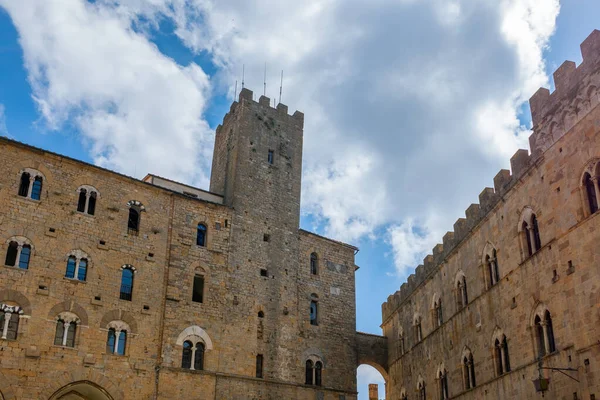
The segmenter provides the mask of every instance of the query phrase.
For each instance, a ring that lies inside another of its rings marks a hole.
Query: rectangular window
[[[200,275],[195,275],[194,277],[193,288],[193,294],[192,301],[195,302],[202,303],[203,301],[204,279],[204,277]]]
[[[268,153],[268,162],[269,164],[273,164],[274,160],[274,152],[273,150],[269,150]]]
[[[263,378],[263,356],[262,354],[258,354],[256,357],[256,377],[259,378]]]

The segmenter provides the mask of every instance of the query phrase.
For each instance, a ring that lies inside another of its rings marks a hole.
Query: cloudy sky
[[[599,28],[600,4],[595,0],[465,0],[23,0],[0,0],[0,134],[141,178],[148,171],[208,189],[214,132],[235,94],[235,80],[240,88],[244,64],[246,86],[261,95],[265,62],[267,67],[267,96],[278,98],[280,72],[284,70],[283,103],[306,114],[301,227],[359,245],[357,282],[358,330],[380,333],[380,304],[393,293],[480,193],[500,168],[508,168],[511,155],[519,148],[527,148],[530,120],[527,99],[541,86],[552,87],[551,72],[566,59],[580,62],[579,43],[595,28]],[[364,383],[375,378],[370,369],[359,369],[361,399],[366,399]]]

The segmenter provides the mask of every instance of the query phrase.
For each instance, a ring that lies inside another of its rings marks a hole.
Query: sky
[[[527,100],[541,86],[553,88],[552,73],[566,58],[580,63],[579,45],[592,30],[600,27],[600,3],[596,0],[395,0],[87,0],[0,0],[0,135],[140,178],[149,172],[208,189],[215,127],[219,124],[241,86],[243,68],[246,87],[261,95],[266,64],[267,96],[279,100],[280,73],[283,69],[283,104],[305,113],[302,208],[301,227],[358,246],[356,283],[357,330],[381,334],[381,304],[392,294],[473,202],[501,168],[509,168],[509,158],[520,148],[528,148],[531,123]],[[371,367],[359,367],[359,400],[366,400],[366,383],[383,381]]]

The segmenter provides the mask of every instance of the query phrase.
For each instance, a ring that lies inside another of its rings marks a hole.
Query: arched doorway
[[[357,369],[357,382],[358,400],[369,400],[369,384],[378,384],[378,395],[377,399],[387,399],[386,391],[387,375],[384,370],[380,372],[380,368],[376,368],[376,366],[367,364],[361,364]],[[384,374],[380,373],[384,371]]]
[[[68,384],[57,391],[48,399],[51,400],[115,400],[108,393],[106,390],[92,382],[88,381],[80,381]]]

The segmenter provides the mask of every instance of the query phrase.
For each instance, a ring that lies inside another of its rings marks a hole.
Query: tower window
[[[310,270],[312,275],[317,275],[318,271],[318,258],[317,254],[313,252],[310,256]]]
[[[120,292],[120,299],[130,301],[132,300],[132,293],[134,277],[134,272],[131,268],[127,267],[122,267],[122,274]]]
[[[198,224],[197,229],[197,243],[195,243],[199,246],[204,247],[206,246],[206,241],[207,229],[205,225],[203,224]]]
[[[203,301],[204,281],[204,277],[200,275],[195,275],[194,277],[193,288],[193,295],[192,300],[193,302],[202,303]]]
[[[269,164],[273,164],[274,160],[274,151],[272,150],[268,150],[268,162]]]
[[[256,377],[259,378],[263,378],[263,356],[262,354],[258,354],[256,357]]]
[[[318,298],[314,293],[312,296],[311,294],[310,313],[310,324],[316,326],[318,325]]]

